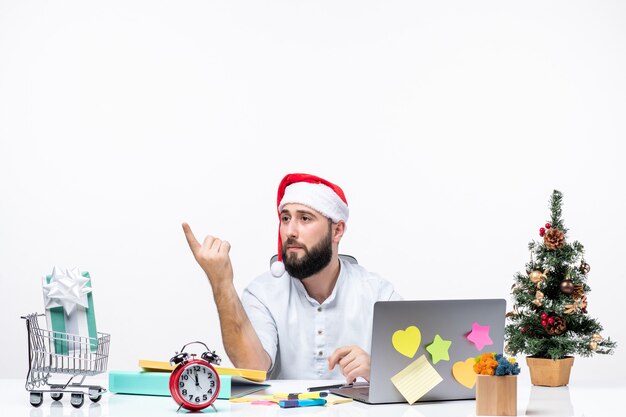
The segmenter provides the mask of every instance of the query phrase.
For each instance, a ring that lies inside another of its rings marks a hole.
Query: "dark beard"
[[[309,250],[303,247],[305,254],[301,259],[297,259],[295,253],[291,256],[287,256],[286,250],[287,244],[297,243],[289,239],[283,244],[282,253],[283,262],[286,270],[290,276],[301,280],[311,276],[319,272],[329,264],[332,258],[332,229],[329,225],[329,231],[325,238],[315,246]]]

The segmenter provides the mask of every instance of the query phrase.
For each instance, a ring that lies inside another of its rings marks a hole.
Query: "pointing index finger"
[[[187,223],[183,223],[182,226],[187,241],[191,250],[195,253],[201,246],[201,245],[197,240],[192,231],[190,227]]]

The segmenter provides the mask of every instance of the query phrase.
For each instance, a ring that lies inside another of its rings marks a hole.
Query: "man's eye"
[[[306,222],[308,222],[310,219],[310,217],[306,216],[302,216],[302,220]]]
[[[282,222],[287,222],[289,221],[289,217],[287,216],[282,216],[281,218]]]

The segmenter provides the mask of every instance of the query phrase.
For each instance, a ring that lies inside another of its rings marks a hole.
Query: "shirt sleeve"
[[[396,301],[403,300],[403,297],[395,291],[392,285],[387,281],[383,281],[381,284],[378,301]]]
[[[276,324],[267,306],[256,296],[246,288],[243,293],[241,299],[244,309],[264,349],[268,354],[271,360],[271,365],[268,374],[274,367],[278,346],[278,336]]]

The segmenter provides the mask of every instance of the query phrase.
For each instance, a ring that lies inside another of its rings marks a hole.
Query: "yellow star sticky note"
[[[391,381],[409,404],[413,404],[442,381],[443,379],[427,360],[425,355],[421,355],[419,358],[391,378]]]
[[[451,345],[451,341],[442,339],[437,333],[432,343],[425,348],[431,355],[433,364],[437,363],[441,360],[450,361],[448,351]]]

